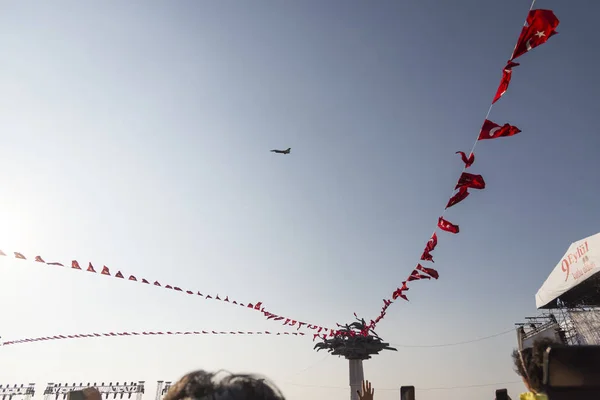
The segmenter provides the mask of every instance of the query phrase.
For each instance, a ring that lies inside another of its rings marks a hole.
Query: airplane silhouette
[[[291,148],[287,148],[286,150],[279,150],[275,149],[269,151],[272,152],[280,154],[290,154],[291,150]]]

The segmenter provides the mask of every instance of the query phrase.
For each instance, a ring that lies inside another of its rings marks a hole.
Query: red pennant
[[[440,217],[438,221],[438,226],[441,230],[455,234],[459,233],[459,226],[455,225],[441,217]]]
[[[44,263],[46,262],[42,259],[42,257],[38,255],[38,256],[35,257],[35,261],[37,262]]]
[[[513,60],[540,45],[546,43],[548,39],[558,33],[556,30],[560,22],[551,10],[537,9],[529,12],[527,19],[527,25],[523,27],[522,31],[520,35],[511,58]]]
[[[437,245],[437,235],[435,232],[429,240],[422,254],[421,259],[422,260],[434,262],[432,255],[429,253],[434,250]]]
[[[0,252],[0,256],[6,256],[6,255],[1,249]]]
[[[475,157],[473,153],[470,153],[469,157],[467,157],[465,152],[459,151],[458,151],[454,154],[460,154],[462,160],[465,165],[465,168],[469,168],[474,162],[475,161]]]
[[[408,277],[408,281],[411,281],[425,279],[431,279],[431,277],[426,275],[421,274],[417,269],[416,269],[412,271],[410,276]]]
[[[506,65],[503,70],[501,81],[498,88],[493,100],[492,103],[493,104],[499,100],[506,92],[509,86],[512,76],[512,69],[520,64],[509,61]]]
[[[147,284],[149,284],[149,280],[148,282],[147,280],[143,278],[142,281],[142,283]]]
[[[501,126],[491,121],[486,119],[482,127],[479,135],[478,140],[484,140],[495,139],[501,137],[508,137],[513,136],[521,132],[520,129],[507,123]]]
[[[416,270],[421,271],[429,275],[433,278],[437,280],[439,278],[439,274],[438,273],[435,269],[431,268],[428,268],[421,266],[419,263],[416,268]]]
[[[78,262],[79,261],[73,260],[72,263],[72,269],[76,269],[81,270],[81,268]]]
[[[96,272],[91,262],[90,261],[87,269],[87,273],[88,272],[96,273]]]
[[[459,203],[468,197],[470,193],[468,191],[467,187],[461,187],[457,193],[450,198],[445,208],[449,208]]]
[[[455,188],[456,189],[463,187],[475,189],[485,189],[485,182],[482,176],[463,172],[461,175]]]
[[[65,266],[61,263],[57,262],[47,262],[49,263],[45,263],[50,266],[50,265],[55,266],[59,266],[63,267]]]
[[[160,288],[161,284],[157,281],[155,281],[154,284],[154,286],[159,286]]]
[[[108,267],[104,266],[103,267],[103,268],[101,272],[102,275],[106,275],[110,276],[110,272]]]
[[[120,271],[118,271],[115,275],[116,278],[119,278],[124,279],[124,277]]]
[[[137,281],[137,278],[135,276],[131,275],[130,275],[128,279],[128,280],[133,281]]]
[[[26,260],[26,257],[22,254],[18,252],[14,252],[14,254],[15,258],[19,259]]]

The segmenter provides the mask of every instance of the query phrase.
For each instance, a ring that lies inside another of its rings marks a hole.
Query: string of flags
[[[278,336],[282,335],[299,336],[305,336],[305,333],[301,332],[281,332],[259,331],[214,331],[216,330],[204,331],[179,331],[175,332],[167,331],[152,331],[134,332],[136,331],[124,332],[94,333],[67,335],[58,335],[32,338],[28,338],[9,341],[0,342],[0,346],[4,346],[54,340],[64,340],[90,338],[112,337],[135,336],[145,336],[168,335],[172,336],[187,335],[267,335]]]
[[[511,57],[503,68],[501,80],[476,140],[470,152],[456,151],[464,165],[453,191],[438,221],[433,233],[427,242],[421,256],[420,261],[398,288],[391,293],[391,298],[383,299],[383,305],[378,316],[367,324],[362,334],[368,335],[385,316],[388,308],[398,299],[409,300],[406,293],[409,289],[409,282],[436,279],[440,277],[437,270],[423,265],[430,262],[434,263],[433,253],[438,243],[437,230],[453,234],[459,234],[460,226],[445,218],[446,211],[462,202],[475,190],[482,190],[487,187],[483,175],[465,172],[475,164],[474,150],[479,141],[514,136],[522,132],[519,128],[508,123],[499,124],[488,119],[494,104],[505,95],[509,87],[514,69],[521,65],[513,61],[535,48],[547,42],[549,38],[557,34],[556,29],[560,22],[551,10],[539,9],[533,10],[534,0]],[[83,269],[77,260],[72,260],[70,266],[72,270],[86,271],[92,273],[149,285],[201,297],[207,300],[220,301],[261,312],[269,320],[281,322],[282,325],[296,327],[296,330],[307,329],[313,330],[313,340],[346,334],[342,331],[293,319],[267,311],[262,302],[244,303],[226,297],[222,298],[218,295],[203,294],[199,291],[186,290],[180,287],[125,274],[120,271],[113,273],[104,265],[98,274],[91,262]],[[0,343],[2,345],[8,345],[51,340],[103,337],[150,335],[201,335],[205,334],[220,335],[252,334],[281,335],[306,335],[302,332],[271,333],[267,331],[259,332],[238,332],[195,331],[193,332],[140,332],[98,333],[31,338]],[[47,262],[39,255],[33,259],[37,262],[52,266],[66,267],[64,263],[57,262]],[[27,260],[23,253],[13,252],[15,259]],[[8,256],[1,249],[0,256]]]
[[[250,303],[244,303],[233,299],[228,296],[211,295],[195,290],[189,290],[170,284],[163,284],[156,280],[141,278],[121,272],[119,269],[114,275],[107,266],[103,266],[99,273],[90,261],[85,269],[77,260],[71,260],[70,267],[71,270],[84,271],[91,273],[148,285],[204,298],[206,300],[219,301],[260,312],[269,320],[279,322],[285,326],[295,327],[296,330],[305,329],[312,329],[317,335],[326,333],[333,336],[335,332],[333,329],[318,325],[312,324],[291,318],[273,313],[265,309],[261,301]],[[33,261],[51,266],[66,267],[63,263],[54,261],[50,262],[45,261],[41,256],[37,255]],[[15,259],[24,260],[28,260],[26,256],[20,252],[13,252]],[[7,254],[0,249],[0,256],[7,256]]]
[[[409,300],[406,293],[409,289],[408,284],[413,281],[439,279],[439,274],[436,269],[425,267],[421,263],[434,262],[432,253],[438,244],[437,230],[457,234],[461,231],[458,225],[444,218],[446,211],[450,208],[462,202],[471,194],[470,190],[482,190],[486,188],[486,183],[482,175],[464,172],[475,163],[474,149],[479,141],[514,136],[522,132],[519,128],[508,123],[499,124],[488,119],[493,106],[496,102],[506,94],[512,78],[514,68],[520,66],[514,60],[535,48],[547,42],[549,38],[557,34],[558,19],[551,10],[541,9],[533,9],[534,0],[512,54],[503,69],[501,80],[479,133],[470,153],[457,151],[464,165],[452,195],[448,201],[444,210],[438,220],[437,226],[421,254],[420,261],[398,288],[393,291],[390,299],[383,299],[383,305],[378,316],[367,324],[362,334],[367,335],[385,316],[387,310],[394,301],[398,299]]]

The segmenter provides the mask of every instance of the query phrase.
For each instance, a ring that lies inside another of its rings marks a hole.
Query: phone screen
[[[415,400],[415,387],[413,386],[402,386],[400,390],[400,399],[403,400]]]
[[[509,400],[508,392],[507,389],[497,389],[496,392],[495,399],[498,400]]]

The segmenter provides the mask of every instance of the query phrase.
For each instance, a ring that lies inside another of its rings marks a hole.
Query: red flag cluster
[[[89,262],[87,267],[82,267],[77,260],[72,260],[70,268],[74,270],[85,271],[111,277],[118,279],[122,279],[134,282],[151,285],[174,291],[202,297],[208,300],[222,301],[234,305],[258,311],[262,313],[268,320],[279,321],[284,325],[295,327],[299,330],[303,328],[307,329],[311,329],[319,333],[326,332],[332,333],[337,331],[318,325],[311,324],[275,314],[265,310],[262,302],[248,303],[239,302],[227,296],[222,298],[218,295],[203,294],[199,291],[186,290],[180,287],[168,284],[162,284],[156,280],[149,280],[145,278],[139,278],[133,275],[127,275],[119,271],[113,274],[107,266],[103,266],[98,273],[95,267]],[[58,262],[47,262],[39,255],[35,257],[35,261],[41,263],[48,265],[65,267],[65,264]],[[13,252],[15,259],[27,260],[23,253],[17,252]],[[6,256],[6,254],[0,249],[0,256]]]
[[[304,336],[306,333],[298,332],[273,332],[267,331],[213,331],[187,331],[183,332],[179,331],[175,332],[168,331],[148,332],[121,332],[99,333],[80,334],[70,335],[59,335],[33,338],[29,338],[10,341],[1,342],[0,346],[5,346],[19,344],[53,340],[90,338],[109,337],[136,336],[171,335],[255,335],[271,335],[276,336],[283,335]]]
[[[559,21],[551,10],[543,10],[530,10],[526,21],[511,57],[504,68],[502,78],[493,101],[492,105],[506,93],[512,76],[512,69],[520,65],[513,60],[534,48],[546,42],[551,36],[555,35]],[[470,194],[470,190],[480,190],[485,189],[486,183],[482,175],[463,172],[474,164],[476,158],[472,150],[469,154],[461,151],[457,151],[465,165],[454,189],[456,191],[447,202],[445,209],[452,207],[466,199]],[[367,335],[369,330],[374,329],[378,322],[384,318],[388,307],[399,298],[408,301],[406,293],[409,289],[408,283],[413,281],[422,280],[439,279],[439,274],[435,269],[424,267],[419,262],[402,284],[392,294],[392,299],[384,299],[382,308],[378,317],[370,322],[363,334]],[[487,119],[485,119],[474,146],[474,150],[478,141],[514,136],[521,132],[520,129],[507,123],[500,125]],[[437,232],[435,230],[423,251],[420,258],[422,262],[434,262],[432,253],[438,244]],[[437,226],[439,230],[455,234],[460,232],[459,226],[447,220],[442,215],[438,220]]]
[[[510,60],[507,63],[503,70],[501,81],[492,103],[493,104],[501,98],[507,91],[512,75],[512,69],[520,65],[514,62],[515,59],[537,47],[545,43],[551,37],[558,33],[556,30],[559,24],[559,20],[551,10],[537,9],[529,12],[525,25],[522,30]]]

